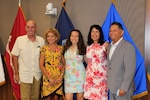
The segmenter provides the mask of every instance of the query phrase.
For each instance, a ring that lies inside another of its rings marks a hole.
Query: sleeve
[[[122,89],[127,92],[128,91],[130,87],[133,82],[135,73],[136,65],[136,55],[135,50],[132,45],[127,45],[126,48],[124,58],[124,66],[125,70],[124,77],[121,87],[121,89]]]
[[[19,42],[20,44],[19,39],[20,38],[17,38],[12,49],[11,54],[17,56],[19,56],[20,51],[19,46]]]
[[[45,46],[42,46],[40,49],[40,54],[44,55],[44,54],[46,50]]]

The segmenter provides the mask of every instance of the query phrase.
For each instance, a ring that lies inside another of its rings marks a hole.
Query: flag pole
[[[116,4],[116,0],[110,0],[115,4]]]
[[[62,6],[66,11],[66,5],[65,7],[66,0],[63,0],[62,5]]]
[[[117,10],[116,1],[117,0],[111,0],[114,5],[116,8]]]
[[[19,0],[19,8],[21,5],[21,0]]]
[[[111,0],[112,2],[115,6],[116,8],[116,0]]]

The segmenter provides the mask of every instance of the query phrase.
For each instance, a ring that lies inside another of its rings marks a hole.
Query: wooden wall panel
[[[14,100],[14,98],[11,86],[8,74],[7,69],[5,64],[3,63],[4,67],[5,76],[6,82],[4,85],[0,86],[0,100]],[[4,58],[3,61],[4,62]],[[3,58],[3,57],[2,56],[2,58]]]

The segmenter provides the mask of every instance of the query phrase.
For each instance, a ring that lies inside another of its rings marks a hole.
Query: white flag
[[[6,80],[5,82],[5,78],[3,66],[2,62],[1,53],[0,54],[0,85],[1,87],[4,83],[5,85]]]

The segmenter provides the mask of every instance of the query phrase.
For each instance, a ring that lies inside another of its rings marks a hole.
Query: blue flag
[[[147,77],[150,83],[150,65],[148,68]]]
[[[71,21],[66,12],[64,8],[62,7],[59,18],[58,18],[55,28],[59,31],[60,35],[60,39],[59,44],[64,45],[66,41],[66,39],[67,39],[69,34],[71,31],[72,29],[73,31],[74,27]]]
[[[124,30],[124,34],[123,38],[129,42],[134,46],[136,53],[136,72],[134,77],[135,87],[136,85],[136,90],[135,90],[133,95],[133,99],[139,98],[143,96],[148,94],[147,87],[146,79],[146,75],[145,68],[144,59],[141,55],[138,49],[134,43],[131,37],[130,36],[130,35],[125,26],[124,23],[121,18],[113,3],[112,3],[109,10],[106,18],[102,26],[103,32],[104,32],[104,36],[105,40],[111,41],[109,37],[109,29],[112,22],[118,22],[122,24]]]

